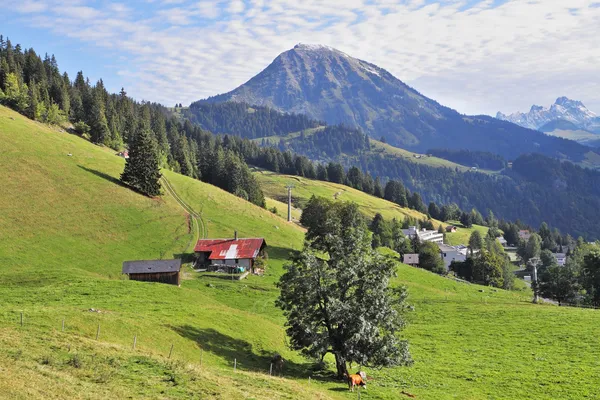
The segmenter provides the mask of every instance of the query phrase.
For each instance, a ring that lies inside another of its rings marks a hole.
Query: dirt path
[[[168,193],[172,196],[182,209],[189,214],[193,224],[195,228],[196,234],[190,241],[184,250],[184,252],[187,252],[191,245],[195,243],[200,239],[208,237],[208,229],[202,218],[202,216],[198,213],[179,196],[174,189],[166,177],[162,176],[161,180],[166,191]]]

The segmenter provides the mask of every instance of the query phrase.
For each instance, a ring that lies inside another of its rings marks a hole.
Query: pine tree
[[[135,189],[148,196],[158,196],[161,188],[159,180],[161,176],[159,166],[158,154],[156,143],[153,139],[149,130],[141,130],[134,138],[129,149],[129,157],[126,162],[125,168],[121,176],[122,181]]]
[[[92,103],[91,114],[89,118],[90,124],[92,141],[96,143],[108,144],[110,140],[111,135],[109,130],[105,113],[105,108],[102,102],[102,94],[98,92],[92,98]]]

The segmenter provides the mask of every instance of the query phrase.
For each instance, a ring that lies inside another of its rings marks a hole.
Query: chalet
[[[228,271],[236,269],[240,272],[249,271],[256,273],[265,272],[255,269],[255,261],[257,257],[264,256],[265,250],[267,246],[266,241],[262,238],[238,238],[236,232],[233,239],[204,239],[198,240],[194,250],[197,258],[196,263],[196,268],[205,267],[212,270],[224,269]]]
[[[453,233],[457,231],[457,227],[452,225],[448,225],[445,230],[446,230],[447,233]]]
[[[419,263],[419,254],[404,254],[403,257],[403,263],[411,266],[418,267]]]
[[[172,259],[170,260],[148,260],[126,261],[123,264],[122,273],[128,275],[130,280],[144,281],[165,283],[180,286],[180,281],[181,259]]]
[[[123,151],[118,153],[117,155],[123,158],[127,159],[129,158],[129,154],[127,150],[125,150]]]

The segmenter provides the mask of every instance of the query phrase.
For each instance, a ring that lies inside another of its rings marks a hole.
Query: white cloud
[[[183,103],[230,90],[246,81],[269,64],[276,55],[290,48],[297,42],[326,44],[383,67],[405,82],[412,83],[421,92],[463,112],[488,113],[526,109],[533,103],[549,103],[562,94],[582,100],[591,108],[600,113],[599,83],[595,73],[600,62],[600,48],[596,45],[600,34],[600,8],[591,0],[537,1],[509,0],[498,6],[491,0],[480,1],[468,8],[463,1],[444,0],[436,4],[427,4],[421,0],[349,0],[345,1],[297,0],[206,0],[190,2],[175,0],[155,0],[133,17],[131,11],[114,5],[89,1],[47,0],[47,2],[16,2],[5,10],[38,15],[24,20],[66,36],[126,54],[134,62],[121,73],[129,79],[119,82],[134,96],[168,104],[179,102]]]

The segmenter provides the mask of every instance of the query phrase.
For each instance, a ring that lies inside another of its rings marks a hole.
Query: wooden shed
[[[123,264],[123,268],[122,273],[128,275],[130,280],[157,282],[180,286],[180,279],[181,259],[172,259],[170,260],[148,260],[126,261]]]

